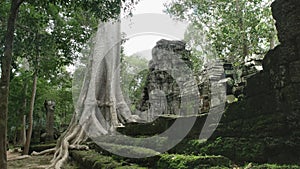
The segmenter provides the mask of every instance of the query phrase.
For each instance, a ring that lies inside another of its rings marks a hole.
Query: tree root
[[[75,146],[73,143],[74,140],[77,140],[76,142],[79,142],[79,140],[78,140],[76,136],[82,131],[79,130],[84,130],[78,125],[73,125],[65,134],[58,142],[54,156],[52,160],[51,161],[51,165],[48,167],[51,168],[60,169],[67,160],[69,156],[69,146],[72,145],[75,147]]]
[[[30,154],[33,156],[38,156],[48,154],[54,154],[54,153],[56,149],[54,148],[50,148],[52,149],[43,150],[45,151],[37,152],[34,151]]]
[[[89,126],[90,118],[81,126],[78,122],[74,116],[70,124],[70,125],[66,131],[60,138],[57,142],[57,144],[55,148],[54,149],[54,155],[52,160],[51,161],[51,165],[47,168],[52,169],[60,169],[63,165],[68,159],[69,155],[69,150],[88,150],[89,148],[88,146],[84,145],[79,145],[81,144],[85,141],[87,140],[87,136],[85,132],[85,128],[86,128],[88,124]]]
[[[89,147],[85,145],[70,145],[69,148],[71,150],[89,150]]]
[[[34,155],[40,155],[51,152],[54,153],[53,159],[51,161],[51,165],[47,168],[50,169],[60,169],[63,165],[68,159],[69,155],[69,150],[88,150],[89,148],[88,146],[82,145],[81,144],[85,141],[87,140],[87,135],[85,131],[90,129],[90,126],[93,131],[97,131],[97,135],[99,134],[104,135],[109,134],[107,130],[97,121],[97,116],[96,118],[95,114],[100,112],[93,111],[96,109],[91,109],[90,113],[90,117],[85,119],[85,118],[81,119],[81,123],[79,122],[80,120],[76,118],[76,117],[75,113],[66,132],[59,138],[59,139],[55,148],[43,151],[43,152],[38,153],[34,153]],[[114,123],[110,123],[111,127],[116,127]],[[136,120],[135,116],[131,116],[132,120]]]
[[[9,161],[21,160],[24,159],[32,157],[28,155],[23,155],[21,156],[20,156],[8,159],[8,161]]]

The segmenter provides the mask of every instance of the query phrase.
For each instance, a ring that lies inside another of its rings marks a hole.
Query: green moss
[[[101,168],[110,169],[116,169],[114,168],[121,169],[144,169],[146,168],[136,165],[138,164],[133,164],[128,162],[121,159],[115,158],[117,156],[108,156],[100,154],[97,152],[93,150],[86,151],[82,151],[72,150],[70,153],[70,155],[75,162],[81,166],[81,168],[98,169],[103,169]]]
[[[300,166],[296,165],[286,165],[270,164],[264,164],[260,165],[255,165],[252,167],[250,168],[253,169],[300,169]]]
[[[139,165],[132,165],[128,166],[124,166],[118,167],[115,169],[146,169],[148,168],[137,166]]]
[[[184,139],[184,140],[180,142],[180,143],[170,150],[168,151],[169,153],[180,154],[187,154],[194,155],[201,154],[201,148],[207,145],[207,140],[203,139],[204,140],[194,139],[190,140],[188,139]]]
[[[226,167],[230,166],[231,161],[227,158],[222,156],[195,156],[191,155],[167,154],[163,154],[165,155],[161,155],[161,157],[159,161],[158,160],[157,168],[166,169],[166,168],[171,169],[189,169],[202,168],[206,168],[214,166],[222,166]]]
[[[113,159],[112,157],[100,155],[100,154],[92,150],[86,151],[75,151],[75,150],[70,152],[71,157],[79,164],[84,168],[94,169],[105,168],[115,168],[121,166],[123,165],[119,162]]]
[[[208,140],[210,141],[202,140],[184,140],[179,144],[170,150],[169,153],[174,153],[192,155],[221,155],[229,158],[237,162],[251,161],[260,162],[264,162],[263,158],[265,155],[265,151],[266,145],[264,140],[258,140],[254,139],[242,138],[219,137],[214,140]]]
[[[230,158],[230,159],[238,162],[249,161],[263,162],[263,159],[265,146],[261,140],[250,139],[244,138],[226,138],[218,137],[217,139],[209,142],[207,142],[205,146],[201,147],[199,152],[202,154],[218,155],[222,155]]]
[[[155,156],[161,154],[158,152],[154,151],[154,150],[141,147],[130,146],[126,145],[122,145],[106,143],[99,143],[99,144],[103,149],[101,150],[106,151],[107,151],[120,154],[129,155],[135,157]]]
[[[135,138],[119,135],[115,135],[117,136],[102,136],[93,140],[97,140],[98,144],[99,142],[104,143],[109,143],[123,145],[138,147],[149,148],[158,151],[162,150],[164,147],[164,145],[169,144],[172,140],[165,137],[160,137],[156,136],[151,138],[152,139],[140,137],[141,138]],[[91,145],[88,145],[93,148],[98,149],[99,146],[96,144],[92,143]]]

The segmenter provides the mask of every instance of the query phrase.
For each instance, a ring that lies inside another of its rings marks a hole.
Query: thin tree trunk
[[[29,151],[30,144],[31,140],[33,124],[33,115],[35,100],[37,84],[38,77],[37,72],[36,70],[34,73],[34,76],[32,90],[32,94],[30,104],[30,109],[28,117],[29,125],[28,131],[27,133],[26,142],[24,146],[24,149],[22,154],[24,155],[28,155]]]
[[[27,99],[26,95],[27,95],[28,84],[29,83],[25,82],[23,92],[24,93],[22,101],[22,105],[19,111],[20,113],[20,117],[19,117],[21,122],[23,122],[20,125],[19,131],[18,142],[19,145],[23,145],[24,147],[26,140],[26,129],[25,127],[26,123],[26,119],[25,110],[26,112]],[[25,119],[25,123],[24,121]]]
[[[7,153],[6,155],[7,147],[6,145],[7,141],[7,122],[8,104],[9,86],[12,57],[13,42],[14,36],[15,26],[17,15],[19,8],[19,7],[23,1],[21,0],[12,0],[11,2],[11,6],[9,15],[7,23],[7,31],[5,37],[5,41],[4,54],[2,58],[1,59],[1,70],[0,91],[0,168],[3,169],[7,169]]]
[[[22,132],[21,137],[22,144],[21,145],[25,146],[26,140],[26,115],[23,115],[22,124],[21,134]]]
[[[240,35],[242,42],[242,60],[243,58],[242,62],[249,54],[248,43],[247,37],[247,33],[245,32],[244,21],[244,15],[241,8],[240,0],[236,0],[236,8],[238,16],[239,24]]]

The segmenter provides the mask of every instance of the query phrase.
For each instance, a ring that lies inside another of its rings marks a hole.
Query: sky
[[[133,14],[150,13],[163,13],[164,8],[163,4],[169,1],[167,0],[140,0],[140,1],[135,8],[136,10],[133,11]]]
[[[180,26],[170,26],[173,25],[171,21],[166,18],[162,17],[160,20],[160,16],[154,16],[154,18],[152,16],[146,15],[147,16],[142,16],[144,17],[143,21],[138,21],[145,25],[149,22],[151,21],[148,21],[157,17],[156,21],[150,25],[149,26],[149,27],[153,25],[162,28],[160,28],[155,31],[147,31],[141,33],[136,36],[131,37],[124,45],[124,50],[125,54],[129,56],[133,54],[140,53],[146,54],[145,55],[146,59],[149,60],[149,54],[151,58],[151,49],[155,46],[156,42],[163,38],[165,39],[174,40],[181,39],[183,38],[183,34],[182,29],[186,30],[184,29],[186,28],[178,29],[178,30],[182,36],[177,34],[173,32],[169,33],[165,30],[163,29],[172,29],[179,27],[183,27],[182,25]],[[141,0],[136,6],[134,11],[133,12],[133,17],[138,17],[142,15],[143,14],[157,14],[164,15],[170,19],[170,17],[162,11],[165,9],[165,8],[163,4],[171,0]],[[172,34],[175,34],[176,36],[172,36]],[[141,23],[139,23],[135,25],[139,25]]]

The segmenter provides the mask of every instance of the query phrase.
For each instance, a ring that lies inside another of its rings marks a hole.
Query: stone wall
[[[224,141],[234,139],[237,143],[239,139],[247,140],[254,147],[260,147],[253,159],[247,158],[242,159],[247,160],[262,162],[291,163],[300,163],[300,69],[300,0],[276,0],[272,5],[273,15],[276,21],[276,25],[278,32],[278,36],[281,44],[274,49],[269,51],[263,60],[263,71],[253,76],[247,80],[247,86],[245,89],[246,96],[244,100],[233,104],[229,106],[222,119],[221,124],[211,139],[212,141],[218,137],[222,137]],[[235,155],[245,152],[235,151]],[[225,149],[219,154],[226,153]],[[233,151],[231,147],[228,151]]]

